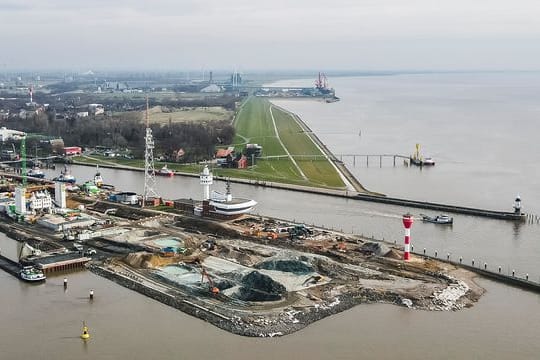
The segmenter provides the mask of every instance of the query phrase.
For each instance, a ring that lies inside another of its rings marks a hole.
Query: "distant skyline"
[[[430,0],[274,0],[270,2],[253,0],[97,0],[89,1],[67,0],[0,0],[0,71],[29,69],[112,70],[158,70],[237,69],[241,71],[256,70],[302,70],[307,69],[364,71],[391,70],[540,70],[540,4],[535,0],[457,0],[442,2]]]

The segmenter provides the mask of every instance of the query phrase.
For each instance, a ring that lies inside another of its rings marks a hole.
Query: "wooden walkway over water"
[[[381,168],[383,164],[383,159],[391,159],[394,167],[396,166],[396,159],[402,159],[408,163],[410,157],[405,155],[395,154],[336,154],[332,156],[319,154],[315,155],[308,155],[304,154],[298,155],[291,154],[291,157],[300,160],[330,160],[343,162],[346,159],[352,159],[353,167],[357,164],[364,163],[369,167],[371,159],[371,164],[378,164]],[[258,159],[271,160],[276,160],[290,157],[287,155],[275,155],[273,156],[263,156]]]

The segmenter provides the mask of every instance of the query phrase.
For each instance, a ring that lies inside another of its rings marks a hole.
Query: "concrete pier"
[[[478,216],[504,220],[525,221],[527,215],[523,214],[517,214],[514,212],[507,212],[490,210],[475,208],[452,205],[404,199],[390,197],[361,194],[357,194],[355,198],[359,200],[367,201],[410,207],[425,209],[436,210],[446,212],[456,213],[465,215]]]

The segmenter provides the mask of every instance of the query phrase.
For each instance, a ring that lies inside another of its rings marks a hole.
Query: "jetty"
[[[354,197],[358,200],[368,201],[394,205],[417,208],[441,211],[474,216],[478,216],[496,219],[519,221],[525,221],[526,217],[526,214],[519,212],[509,212],[490,210],[446,204],[421,201],[382,196],[376,196],[365,194],[358,194]]]

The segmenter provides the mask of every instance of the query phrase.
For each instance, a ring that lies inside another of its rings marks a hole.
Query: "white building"
[[[64,209],[67,205],[66,200],[66,184],[62,182],[55,182],[55,199],[56,205],[60,208]]]
[[[39,191],[35,191],[37,192],[33,192],[30,198],[30,208],[32,211],[43,210],[50,212],[52,208],[53,205],[51,195],[46,191],[41,192]]]
[[[37,220],[37,224],[44,227],[57,232],[74,228],[86,228],[94,224],[97,220],[89,216],[80,216],[72,219],[63,217],[58,215],[46,215]]]
[[[104,106],[101,104],[97,104],[93,103],[95,104],[89,104],[88,107],[89,113],[96,115],[104,114],[105,110],[104,111]]]
[[[26,189],[23,187],[17,187],[15,190],[15,209],[16,213],[22,215],[26,213]]]

